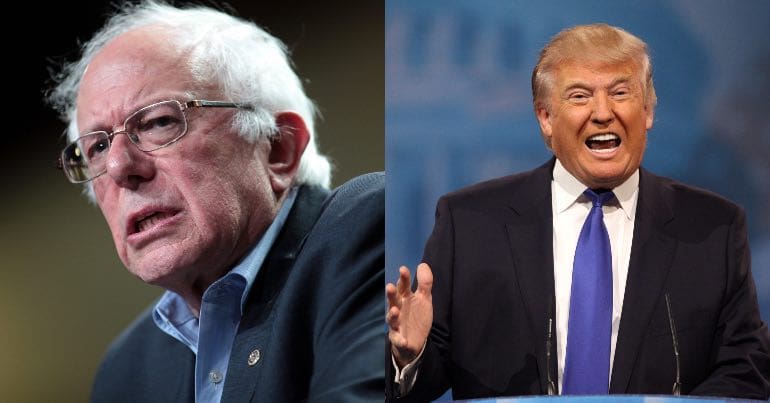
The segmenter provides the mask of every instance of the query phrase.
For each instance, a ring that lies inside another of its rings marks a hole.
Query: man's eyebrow
[[[137,104],[140,106],[134,106],[124,113],[125,116],[122,116],[116,126],[110,126],[103,121],[93,122],[87,127],[93,127],[88,130],[83,130],[83,128],[78,128],[80,132],[79,135],[100,131],[104,131],[109,133],[113,131],[115,127],[119,127],[125,123],[125,120],[140,110],[148,106],[158,103],[171,100],[176,100],[184,104],[185,97],[193,98],[185,94],[165,96],[157,95]]]
[[[78,126],[78,136],[89,134],[95,132],[103,131],[108,133],[112,131],[111,127],[109,127],[101,122],[93,122],[89,124],[84,126]]]
[[[588,89],[590,90],[594,88],[594,86],[587,83],[587,82],[579,80],[575,80],[571,82],[568,82],[563,92],[567,92],[573,89]],[[632,75],[626,75],[619,77],[615,78],[606,88],[611,88],[616,86],[620,84],[626,84],[632,80]]]
[[[612,81],[608,88],[611,88],[616,86],[620,84],[626,84],[630,82],[632,78],[632,76],[628,75],[629,76],[625,76],[619,77]]]
[[[589,89],[593,87],[587,83],[583,81],[575,80],[576,81],[568,82],[564,90],[565,91],[566,91],[577,88],[582,88]]]

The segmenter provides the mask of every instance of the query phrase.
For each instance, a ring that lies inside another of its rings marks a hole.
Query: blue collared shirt
[[[247,297],[259,270],[285,222],[296,198],[297,188],[292,188],[277,215],[263,236],[252,250],[227,274],[209,286],[204,293],[202,298],[199,318],[197,318],[179,295],[167,290],[156,305],[153,314],[154,323],[163,331],[189,347],[196,355],[195,378],[195,388],[196,402],[220,402],[232,347]]]

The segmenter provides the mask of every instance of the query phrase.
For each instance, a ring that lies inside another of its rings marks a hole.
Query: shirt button
[[[222,375],[219,371],[215,370],[211,370],[209,374],[209,378],[212,383],[216,384],[220,383],[223,379]]]

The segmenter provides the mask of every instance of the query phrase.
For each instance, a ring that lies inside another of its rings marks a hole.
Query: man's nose
[[[614,114],[612,102],[607,94],[595,94],[593,101],[593,105],[591,118],[592,122],[602,125],[606,125],[610,123],[614,120]]]
[[[108,154],[106,165],[106,172],[113,181],[120,187],[136,190],[142,182],[150,181],[155,176],[155,168],[152,156],[138,149],[129,139],[127,133],[116,133],[113,138]]]

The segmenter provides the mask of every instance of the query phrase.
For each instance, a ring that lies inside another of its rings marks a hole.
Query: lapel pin
[[[250,353],[248,357],[248,361],[247,361],[249,366],[254,366],[260,360],[261,354],[259,349],[255,349]]]

